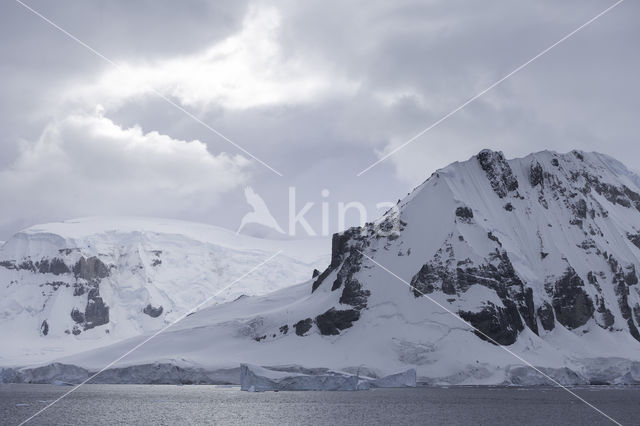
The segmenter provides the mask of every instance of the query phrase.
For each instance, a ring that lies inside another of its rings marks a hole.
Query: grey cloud
[[[635,19],[640,9],[636,2],[627,2],[385,162],[358,179],[354,175],[377,159],[379,154],[409,138],[612,3],[598,0],[521,2],[501,1],[435,1],[281,2],[276,5],[282,18],[277,39],[285,59],[295,59],[334,78],[357,82],[357,89],[300,103],[294,97],[275,104],[234,110],[213,104],[196,112],[200,118],[286,174],[282,179],[256,165],[251,184],[269,203],[277,217],[285,223],[287,186],[297,185],[302,198],[320,202],[318,194],[323,187],[331,190],[331,201],[360,200],[372,209],[377,201],[396,200],[442,165],[467,158],[485,147],[504,150],[509,157],[543,149],[566,151],[574,148],[607,152],[639,170],[636,113],[640,90],[636,82],[640,64],[636,43],[640,35]],[[45,124],[70,112],[56,109],[57,88],[96,80],[106,68],[99,60],[8,3],[1,5],[9,27],[0,30],[11,42],[0,45],[7,75],[0,87],[0,118],[2,150],[1,167],[15,160],[19,138],[35,142]],[[198,52],[239,31],[248,5],[231,3],[210,8],[201,4],[163,3],[149,14],[148,4],[130,6],[124,2],[100,8],[90,2],[74,9],[69,2],[59,11],[42,2],[34,3],[113,56],[128,61],[161,60]],[[138,123],[145,132],[156,130],[175,139],[204,141],[211,153],[237,153],[233,147],[151,95],[132,99],[105,114],[124,128]],[[230,192],[208,212],[188,217],[233,227],[246,210],[241,192]],[[157,214],[176,214],[161,205]],[[316,209],[309,220],[319,220]],[[19,29],[26,40],[14,35]]]

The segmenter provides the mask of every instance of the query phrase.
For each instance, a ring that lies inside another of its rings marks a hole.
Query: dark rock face
[[[294,328],[297,336],[302,336],[311,329],[312,325],[312,319],[310,318],[306,318],[306,319],[298,321],[297,323],[293,325]]]
[[[571,178],[576,182],[580,179],[583,179],[585,183],[581,191],[585,195],[593,190],[598,194],[602,196],[614,205],[620,205],[629,208],[634,208],[640,212],[640,194],[633,191],[625,185],[616,186],[606,182],[602,182],[599,177],[585,170],[580,172],[572,172]]]
[[[490,256],[486,263],[475,264],[469,259],[457,260],[453,248],[450,244],[446,244],[438,250],[431,261],[426,263],[411,280],[414,296],[417,297],[440,290],[445,294],[453,295],[466,292],[472,285],[482,285],[494,290],[503,303],[504,308],[494,306],[480,313],[466,312],[465,315],[490,331],[489,336],[493,337],[494,332],[489,330],[488,315],[494,318],[492,325],[504,325],[505,321],[509,322],[509,334],[513,332],[517,333],[524,329],[523,320],[529,328],[537,334],[538,330],[532,290],[526,287],[517,275],[506,252],[497,249]],[[511,339],[504,337],[507,341]]]
[[[337,270],[336,278],[332,284],[331,291],[335,291],[342,288],[342,293],[338,303],[352,306],[354,309],[359,310],[366,308],[370,291],[365,289],[361,283],[355,278],[356,273],[360,271],[363,257],[361,251],[364,247],[364,238],[362,234],[362,228],[351,228],[341,234],[334,234],[332,241],[332,259],[330,265],[323,273],[319,274],[312,286],[312,292],[314,292],[332,272]]]
[[[423,265],[419,271],[412,279],[410,284],[413,291],[415,298],[423,295],[432,293],[434,290],[434,284],[438,282],[441,278],[441,273],[437,272],[431,264],[427,263],[428,264]]]
[[[360,317],[360,311],[355,309],[343,310],[337,310],[333,307],[324,313],[316,317],[315,322],[322,335],[336,335],[340,333],[340,331],[351,327],[355,321],[357,321]]]
[[[48,334],[49,330],[49,326],[47,321],[45,319],[42,323],[40,328],[42,335],[46,336]]]
[[[44,259],[34,262],[32,260],[28,259],[18,262],[9,260],[1,261],[0,266],[7,269],[18,270],[25,270],[44,274],[49,273],[56,275],[59,275],[71,272],[69,268],[62,259],[56,258]]]
[[[314,292],[324,281],[329,275],[341,265],[346,255],[350,252],[349,243],[352,238],[357,239],[360,229],[361,228],[351,228],[342,233],[337,233],[332,236],[332,255],[330,264],[328,268],[320,274],[318,276],[312,287],[312,292]]]
[[[314,269],[312,274],[312,278],[315,278],[320,275],[320,271],[317,270],[319,269]]]
[[[575,329],[585,324],[593,316],[594,310],[594,305],[592,300],[584,290],[584,282],[576,273],[572,268],[568,268],[565,274],[554,284],[552,292],[552,302],[557,320],[564,326],[570,329]]]
[[[632,234],[628,233],[627,236],[627,237],[634,245],[640,249],[640,233]]]
[[[479,162],[481,167],[485,172],[493,190],[501,198],[506,197],[509,192],[517,191],[519,185],[516,177],[514,176],[511,168],[501,152],[496,152],[488,150],[483,150],[476,156]]]
[[[101,260],[96,257],[85,258],[81,257],[73,268],[73,272],[76,278],[84,279],[90,282],[98,281],[109,276],[109,269]]]
[[[501,308],[492,303],[488,302],[486,306],[479,312],[470,312],[460,311],[459,315],[482,333],[475,331],[475,334],[482,339],[495,344],[504,345],[510,345],[516,342],[518,333],[523,327],[520,317],[515,306]]]
[[[163,311],[163,307],[161,306],[157,307],[157,308],[152,306],[151,304],[147,304],[143,310],[143,312],[153,318],[157,318],[161,315]]]
[[[552,306],[545,302],[542,306],[539,307],[537,313],[543,328],[547,331],[552,331],[555,327],[555,320]]]
[[[72,272],[62,259],[57,258],[53,258],[51,260],[45,259],[35,263],[39,273],[51,273],[55,275],[60,275]]]
[[[536,164],[531,164],[529,174],[529,178],[530,182],[533,187],[539,185],[543,186],[544,173],[542,167],[539,162],[534,163]]]
[[[84,313],[80,312],[77,308],[74,308],[71,312],[71,317],[74,322],[81,324],[85,322],[85,318]]]
[[[619,308],[623,317],[627,322],[630,334],[637,340],[640,341],[640,334],[634,322],[632,314],[632,310],[629,304],[629,288],[625,281],[623,272],[614,259],[611,256],[609,259],[612,270],[617,269],[613,278],[613,282],[614,290],[618,299]]]
[[[459,218],[468,220],[473,218],[473,212],[471,208],[467,207],[457,207],[455,211],[455,215]]]
[[[600,316],[601,321],[597,321],[598,325],[605,329],[610,328],[615,323],[615,318],[609,309],[604,305],[604,299],[598,298],[596,302],[597,307],[597,311]]]
[[[345,283],[343,291],[339,301],[342,304],[350,305],[359,310],[366,308],[368,299],[370,295],[370,291],[364,289],[361,283],[352,276],[360,269],[360,262],[362,255],[359,253],[355,254],[345,261],[343,268],[338,275],[340,277],[342,271],[346,268],[348,271],[342,279]]]
[[[98,288],[94,288],[89,291],[87,304],[84,312],[85,319],[84,330],[86,330],[109,323],[109,308],[103,301],[102,297],[100,297]]]
[[[279,330],[281,334],[287,334],[289,329],[289,327],[288,325],[284,325],[280,327]]]

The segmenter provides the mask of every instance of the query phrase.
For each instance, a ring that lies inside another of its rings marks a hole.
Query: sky
[[[484,148],[504,151],[508,159],[547,149],[564,152],[576,149],[612,154],[632,169],[640,169],[639,120],[640,31],[638,2],[626,0],[363,174],[365,169],[615,3],[609,0],[473,1],[469,0],[375,1],[137,1],[25,0],[0,2],[0,241],[27,226],[77,217],[115,215],[179,218],[237,229],[243,216],[252,210],[245,197],[247,187],[260,196],[281,228],[297,237],[309,236],[302,223],[288,224],[299,212],[316,234],[335,231],[364,220],[355,207],[346,212],[344,221],[337,220],[348,203],[362,205],[369,221],[449,162],[466,160]]]

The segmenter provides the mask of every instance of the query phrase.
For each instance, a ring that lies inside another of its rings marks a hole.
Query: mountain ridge
[[[484,150],[467,161],[454,163],[436,172],[378,220],[333,236],[330,266],[310,281],[261,297],[251,297],[199,311],[130,356],[120,368],[167,363],[186,368],[201,368],[211,371],[234,368],[240,362],[262,365],[298,364],[307,367],[329,367],[347,371],[363,366],[380,376],[414,366],[423,384],[544,384],[547,380],[492,342],[473,332],[477,329],[562,383],[640,383],[639,339],[637,333],[640,322],[640,293],[637,274],[640,258],[640,180],[620,163],[602,154],[574,151],[564,154],[544,151],[508,161],[501,152]],[[108,348],[59,359],[63,363],[90,369],[99,368],[141,340],[137,337]],[[462,325],[457,319],[421,296],[423,292],[470,323],[476,329]],[[371,258],[412,285],[411,289],[367,258]],[[174,341],[186,342],[180,349],[173,346]]]

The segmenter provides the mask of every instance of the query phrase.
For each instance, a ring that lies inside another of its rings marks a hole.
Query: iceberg
[[[242,364],[240,371],[241,390],[252,392],[277,391],[346,391],[365,390],[373,388],[416,387],[416,370],[412,369],[380,378],[373,378],[341,371],[327,370],[314,373],[306,373],[291,371],[282,371],[249,364]]]

